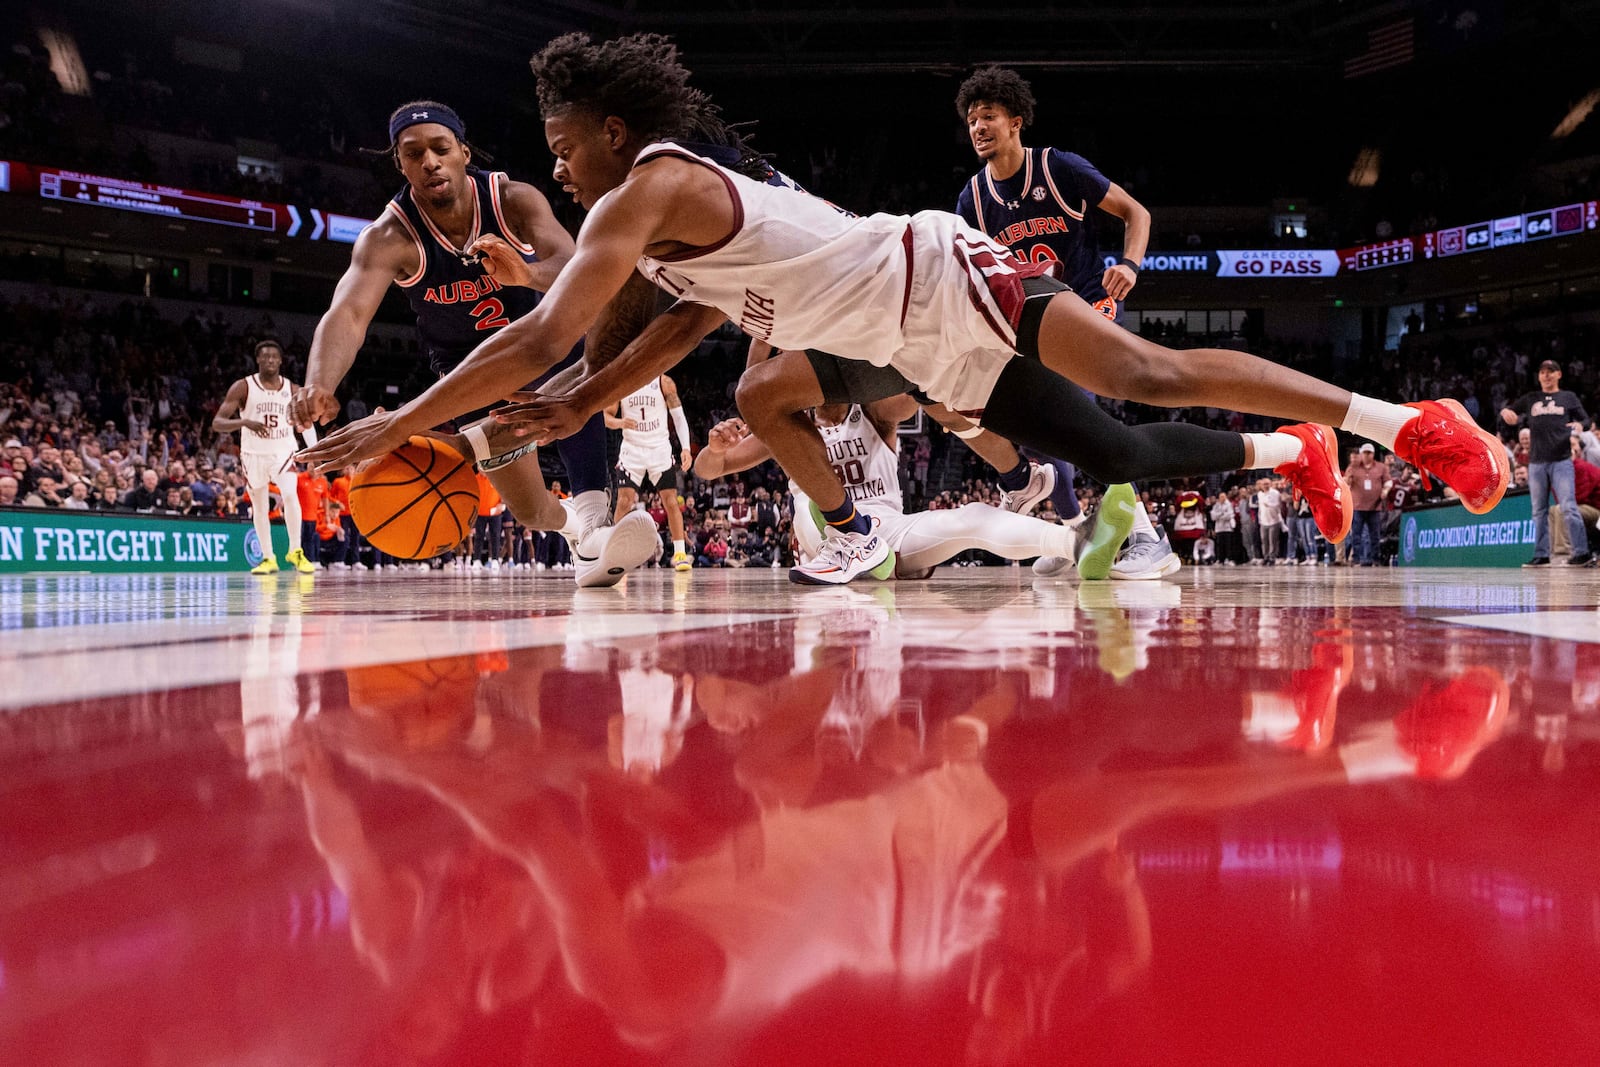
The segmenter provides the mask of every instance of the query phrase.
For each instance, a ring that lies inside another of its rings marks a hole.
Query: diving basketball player
[[[263,576],[280,570],[270,535],[270,483],[279,487],[289,546],[285,561],[299,573],[310,574],[317,568],[306,558],[302,545],[302,518],[297,488],[298,474],[293,458],[296,446],[289,408],[297,387],[281,375],[282,349],[275,340],[261,340],[255,347],[256,373],[233,383],[216,413],[211,427],[219,433],[240,432],[240,459],[250,495],[252,519],[263,559],[251,572]],[[315,431],[308,428],[305,433],[308,444],[316,442]]]
[[[356,359],[368,326],[390,284],[398,286],[411,302],[431,368],[441,376],[453,369],[475,346],[533,309],[572,254],[574,244],[536,188],[474,167],[462,120],[452,109],[435,101],[416,101],[397,108],[389,120],[390,154],[408,183],[357,240],[350,265],[316,331],[308,363],[307,384],[294,409],[297,423],[327,422],[339,412],[335,391]],[[534,530],[559,530],[571,543],[578,586],[612,585],[654,553],[658,541],[650,517],[627,518],[609,528],[609,478],[604,423],[597,413],[558,447],[570,481],[572,500],[560,502],[545,487],[536,450],[525,445],[493,457],[487,434],[500,432],[492,421],[466,427],[463,442],[520,523]],[[577,362],[576,347],[554,369]]]
[[[619,523],[635,506],[639,493],[652,489],[660,496],[673,544],[673,568],[685,572],[693,567],[686,550],[684,526],[679,495],[683,487],[682,472],[689,470],[691,459],[691,444],[688,424],[674,383],[666,374],[628,395],[606,417],[606,426],[622,430],[622,445],[619,457],[616,519]],[[667,428],[668,417],[681,446],[675,463]]]
[[[430,390],[397,411],[374,414],[302,453],[307,461],[328,469],[384,454],[416,431],[503,397],[528,377],[556,365],[638,271],[679,299],[612,360],[564,395],[539,399],[496,417],[527,427],[541,442],[574,433],[592,416],[674,365],[726,318],[786,353],[765,367],[811,348],[897,370],[930,398],[1014,441],[1080,464],[1105,483],[1223,471],[1272,467],[1309,499],[1320,529],[1335,543],[1349,532],[1349,490],[1338,476],[1332,422],[1377,441],[1449,484],[1475,514],[1497,505],[1510,479],[1505,451],[1453,401],[1398,405],[1367,398],[1248,354],[1216,348],[1173,352],[1116,327],[1063,285],[947,212],[847,217],[816,197],[750,179],[662,139],[682,130],[708,101],[689,85],[674,45],[659,35],[637,34],[596,45],[581,33],[551,41],[532,61],[557,179],[589,212],[572,260],[539,307],[489,340]],[[830,527],[817,564],[838,582],[881,569],[892,550],[853,506],[805,412],[821,398],[791,395],[762,402],[746,390],[747,371],[737,396],[746,422],[822,512]],[[1211,406],[1309,422],[1268,433],[1240,434],[1175,423],[1125,426],[1086,399],[1080,385],[1100,394],[1170,407]]]
[[[1048,147],[1033,149],[1023,146],[1019,132],[1032,122],[1035,101],[1027,82],[1011,70],[984,66],[962,83],[955,103],[983,169],[969,180],[958,198],[956,211],[966,223],[1013,249],[1023,260],[1060,262],[1063,280],[1096,311],[1120,325],[1123,301],[1135,285],[1149,236],[1150,212],[1080,155]],[[1176,572],[1181,564],[1164,533],[1155,528],[1141,502],[1126,550],[1111,571],[1113,579],[1156,579]],[[1095,232],[1095,208],[1122,219],[1126,227],[1121,259],[1111,267],[1105,267]],[[1072,468],[1058,460],[1057,483],[1069,498],[1072,493]],[[1058,511],[1077,502],[1059,498]]]

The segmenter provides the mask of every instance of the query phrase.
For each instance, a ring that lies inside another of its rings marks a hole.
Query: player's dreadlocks
[[[738,171],[770,171],[763,157],[748,145],[742,131],[749,124],[733,125],[722,120],[720,110],[703,91],[688,86],[689,71],[682,65],[676,45],[664,35],[646,33],[634,34],[595,44],[587,34],[573,33],[554,39],[532,58],[530,65],[536,78],[541,112],[546,118],[585,109],[599,116],[618,116],[643,140],[677,139],[733,149],[739,153]]]
[[[680,62],[676,45],[664,35],[643,33],[594,44],[586,33],[569,33],[551,41],[531,59],[541,112],[547,119],[578,109],[621,118],[635,134],[648,141],[685,134],[693,113],[706,107],[706,95],[688,86],[689,73]]]
[[[961,84],[956,100],[956,111],[963,121],[973,105],[983,103],[1000,106],[1013,116],[1021,117],[1024,129],[1032,124],[1036,102],[1028,82],[1014,71],[997,66],[987,66],[978,69]]]

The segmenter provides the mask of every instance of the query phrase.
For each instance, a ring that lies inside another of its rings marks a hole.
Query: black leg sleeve
[[[981,426],[1015,442],[1076,465],[1098,481],[1107,484],[1199,475],[1240,469],[1244,462],[1244,442],[1240,434],[1177,423],[1160,423],[1131,426],[1114,419],[1076,385],[1028,357],[1013,358],[999,378],[981,416]]]

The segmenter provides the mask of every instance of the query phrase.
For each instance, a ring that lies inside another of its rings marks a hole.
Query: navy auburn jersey
[[[958,198],[957,213],[970,225],[1013,249],[1020,257],[1035,262],[1051,260],[1061,263],[1061,278],[1082,298],[1092,303],[1107,297],[1101,280],[1105,269],[1096,237],[1093,210],[1105,197],[1110,181],[1082,156],[1050,148],[1024,149],[1024,163],[1017,173],[1002,181],[994,180],[985,167],[968,182]]]
[[[464,256],[415,203],[409,184],[386,207],[402,221],[417,245],[421,261],[418,272],[397,282],[416,313],[419,331],[432,369],[443,376],[461,362],[478,344],[533,309],[542,294],[525,286],[505,286],[489,274],[475,256]],[[498,235],[531,263],[537,259],[534,249],[515,236],[507,224],[500,195],[504,172],[489,173],[468,167],[473,203],[473,227],[463,249],[485,234]]]

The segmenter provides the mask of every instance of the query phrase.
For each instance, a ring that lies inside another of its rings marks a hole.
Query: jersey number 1
[[[479,331],[495,330],[509,325],[510,321],[505,315],[504,304],[497,298],[488,298],[476,305],[470,312],[471,316],[476,320],[475,329]]]

